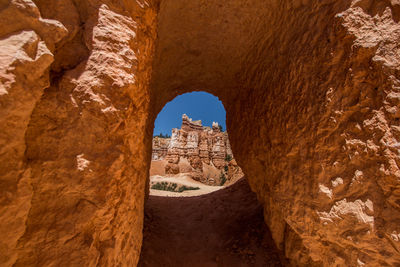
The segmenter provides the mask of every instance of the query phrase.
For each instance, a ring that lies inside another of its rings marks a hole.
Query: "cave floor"
[[[268,228],[264,223],[262,206],[258,203],[255,195],[250,189],[245,179],[241,179],[234,185],[212,193],[195,197],[172,198],[156,196],[150,196],[145,206],[144,233],[143,244],[139,266],[145,267],[166,266],[183,267],[230,266],[288,266],[285,259],[275,246]]]

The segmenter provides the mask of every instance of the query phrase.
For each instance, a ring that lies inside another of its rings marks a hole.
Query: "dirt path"
[[[139,266],[145,267],[168,266],[174,267],[243,266],[286,266],[282,263],[280,255],[273,242],[269,231],[263,221],[262,206],[258,204],[255,195],[250,190],[244,178],[230,187],[205,195],[194,197],[171,198],[156,196],[150,196],[145,206],[145,221],[143,246]]]

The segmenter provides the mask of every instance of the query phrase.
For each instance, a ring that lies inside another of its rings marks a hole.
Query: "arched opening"
[[[226,113],[222,103],[217,97],[205,92],[195,92],[183,94],[177,97],[172,101],[166,104],[162,111],[158,114],[153,132],[152,153],[152,158],[150,170],[150,195],[175,196],[191,196],[209,193],[226,187],[243,178],[244,174],[234,158],[230,145],[225,121]]]
[[[165,105],[155,121],[153,136],[152,158],[149,176],[149,195],[145,205],[143,244],[139,266],[281,266],[286,262],[281,252],[276,248],[269,230],[264,222],[262,204],[258,202],[255,193],[251,191],[243,172],[236,162],[230,146],[225,121],[225,110],[222,103],[217,97],[205,92],[194,92],[180,95]]]

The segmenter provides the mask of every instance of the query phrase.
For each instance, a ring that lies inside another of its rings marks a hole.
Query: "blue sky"
[[[171,135],[171,128],[180,128],[182,120],[182,114],[186,114],[194,120],[202,120],[203,126],[211,126],[213,121],[217,122],[222,126],[224,131],[226,130],[226,113],[222,103],[218,98],[210,94],[203,92],[191,92],[193,93],[188,93],[178,96],[170,102],[167,103],[157,117],[154,130],[153,135],[157,135],[161,133]]]

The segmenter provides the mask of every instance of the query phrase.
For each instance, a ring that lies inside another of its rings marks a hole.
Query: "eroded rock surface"
[[[10,265],[15,262],[17,255],[14,249],[17,245],[18,239],[24,234],[28,214],[31,207],[32,189],[30,169],[26,169],[24,157],[26,149],[24,138],[33,108],[39,99],[44,89],[49,86],[49,68],[54,59],[54,47],[68,32],[60,22],[42,18],[38,9],[31,1],[1,1],[0,8],[0,123],[0,186],[1,190],[0,197],[0,233],[2,237],[0,241],[0,265]]]
[[[138,260],[141,242],[145,180],[134,177],[145,177],[149,164],[145,152],[152,142],[144,140],[149,114],[149,77],[155,32],[156,7],[151,2],[131,1],[96,1],[6,0],[0,2],[0,156],[1,197],[0,208],[0,266],[96,266],[135,265]],[[139,132],[129,131],[131,127],[143,129]],[[138,112],[148,114],[139,118]]]
[[[152,145],[152,160],[163,160],[167,156],[169,144],[171,139],[169,138],[164,138],[156,136],[156,137],[153,138]]]
[[[295,264],[309,266],[398,265],[400,260],[397,236],[400,219],[398,166],[399,157],[396,149],[398,120],[396,96],[399,85],[398,58],[398,35],[399,5],[397,1],[255,1],[221,3],[216,1],[186,3],[185,1],[161,2],[158,31],[159,37],[152,82],[155,92],[153,99],[161,107],[163,98],[170,99],[178,92],[203,89],[218,96],[222,100],[227,111],[227,126],[234,155],[259,198],[264,203],[265,219],[277,244]]]
[[[227,132],[222,132],[217,122],[213,123],[212,127],[202,126],[201,120],[194,121],[183,113],[181,129],[173,128],[171,138],[153,138],[153,143],[152,160],[165,160],[164,172],[153,173],[160,175],[186,173],[196,180],[208,185],[223,185],[223,184],[236,181],[243,177],[243,172],[234,160],[230,146]],[[160,163],[152,162],[152,164],[160,165]],[[149,174],[152,175],[152,170]]]
[[[232,150],[257,196],[264,206],[264,218],[278,247],[297,265],[354,266],[400,266],[400,187],[398,143],[400,139],[399,110],[400,75],[399,62],[399,30],[400,6],[397,0],[300,0],[288,1],[268,0],[197,1],[59,0],[1,0],[0,5],[0,183],[1,190],[0,207],[0,266],[134,266],[138,261],[142,235],[144,197],[151,155],[152,129],[156,115],[169,100],[184,92],[204,90],[220,97],[227,111],[227,123]]]

